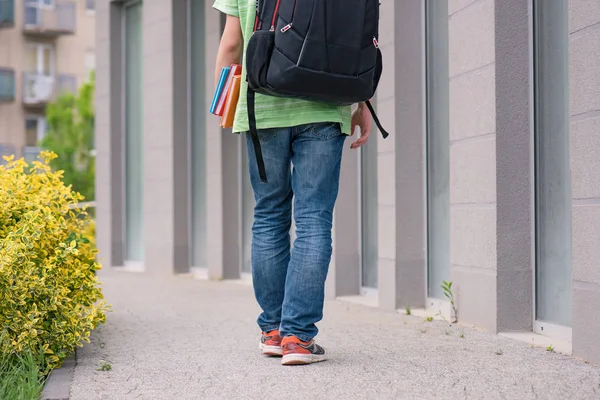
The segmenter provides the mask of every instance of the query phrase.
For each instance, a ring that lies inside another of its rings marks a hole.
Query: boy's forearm
[[[217,59],[215,73],[215,87],[217,86],[221,73],[222,69],[231,65],[232,64],[241,62],[242,50],[242,45],[226,45],[222,42],[217,55]]]
[[[227,14],[225,26],[218,50],[216,63],[215,76],[215,87],[217,86],[223,68],[235,63],[240,63],[242,57],[243,43],[243,37],[239,18]]]

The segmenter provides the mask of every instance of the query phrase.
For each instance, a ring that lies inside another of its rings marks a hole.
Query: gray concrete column
[[[169,274],[189,271],[189,218],[188,159],[189,137],[187,103],[187,32],[186,3],[178,0],[165,1],[148,1],[143,3],[143,67],[144,97],[143,110],[144,128],[143,145],[144,181],[143,196],[144,218],[144,263],[146,271],[153,274]]]
[[[379,44],[383,57],[383,72],[375,101],[378,115],[384,127],[391,134],[385,141],[377,131],[377,136],[370,139],[377,142],[377,203],[378,283],[378,303],[381,308],[392,310],[397,309],[398,281],[397,277],[396,250],[396,176],[395,143],[399,140],[398,136],[395,105],[397,101],[396,82],[398,78],[397,63],[395,51],[398,38],[396,15],[396,11],[403,6],[397,2],[383,1],[380,7],[380,32]]]
[[[123,148],[122,90],[123,84],[122,53],[121,4],[106,0],[101,0],[96,3],[96,51],[97,55],[95,101],[96,116],[95,133],[96,161],[96,227],[97,245],[100,250],[99,259],[105,268],[113,266],[123,266],[125,239],[124,231]]]
[[[196,110],[196,112],[206,112],[206,168],[207,172],[206,185],[207,200],[206,204],[208,273],[210,279],[237,279],[240,275],[240,251],[241,245],[239,232],[241,228],[239,198],[241,189],[239,148],[241,138],[227,130],[221,130],[217,117],[211,115],[208,110]],[[224,17],[217,11],[213,9],[211,1],[205,1],[205,24],[206,78],[206,104],[210,104],[212,100],[214,87],[214,68],[222,30],[224,26]]]
[[[534,270],[532,251],[534,246],[533,229],[534,218],[532,204],[534,193],[533,172],[532,109],[531,98],[532,82],[530,76],[531,57],[530,46],[529,0],[504,0],[495,2],[495,32],[496,72],[495,76],[496,98],[496,188],[497,195],[496,264],[497,269],[496,286],[496,331],[531,331],[533,322],[533,282]]]
[[[191,123],[190,112],[194,112],[190,106],[190,102],[189,61],[190,55],[188,6],[185,1],[171,0],[173,23],[172,29],[173,95],[172,107],[173,111],[173,147],[172,151],[173,155],[173,224],[174,228],[173,237],[173,272],[178,273],[188,273],[191,265],[191,190],[190,186],[191,164],[191,135]]]
[[[379,296],[380,306],[385,309],[396,309],[407,304],[414,308],[424,307],[426,298],[426,253],[425,142],[425,57],[424,2],[409,0],[383,2],[382,13],[384,34],[391,37],[382,39],[383,47],[391,39],[393,51],[386,52],[387,73],[392,75],[394,80],[389,82],[394,91],[394,98],[386,100],[384,92],[379,93],[378,109],[383,124],[389,128],[391,137],[381,144],[380,167],[378,172],[381,177],[380,202],[380,223],[390,217],[396,224],[392,232],[380,229],[381,234],[392,236],[392,242],[386,244],[386,237],[380,237],[383,251],[380,255]],[[392,182],[382,176],[386,174],[393,176]],[[386,191],[393,189],[393,198]]]

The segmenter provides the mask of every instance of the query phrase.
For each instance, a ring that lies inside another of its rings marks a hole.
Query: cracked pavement
[[[155,278],[142,274],[107,270],[100,273],[106,299],[113,306],[105,324],[92,333],[91,342],[79,350],[71,394],[71,400],[116,399],[254,399],[275,398],[298,399],[600,399],[600,368],[579,360],[495,335],[438,321],[426,322],[421,318],[386,312],[364,306],[338,301],[327,302],[318,340],[328,353],[329,360],[323,363],[300,367],[282,367],[278,359],[262,357],[258,349],[259,331],[255,324],[258,309],[250,286],[238,283],[198,281],[189,277]],[[97,370],[105,362],[111,365],[111,371]]]

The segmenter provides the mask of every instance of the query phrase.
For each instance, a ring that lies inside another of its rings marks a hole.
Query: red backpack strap
[[[256,0],[256,15],[255,19],[254,28],[253,27],[254,32],[261,28],[259,26],[260,24],[260,17],[259,19],[260,13],[260,8],[261,10],[260,0]]]

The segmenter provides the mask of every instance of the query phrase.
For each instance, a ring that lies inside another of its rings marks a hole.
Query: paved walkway
[[[105,298],[114,306],[107,323],[93,334],[92,343],[79,350],[71,396],[72,400],[116,399],[428,399],[600,399],[600,369],[562,355],[531,348],[527,344],[468,329],[456,327],[440,322],[426,322],[419,318],[383,312],[362,306],[335,301],[327,304],[319,341],[328,351],[331,360],[324,363],[303,367],[282,367],[278,360],[263,357],[258,351],[258,331],[254,324],[257,311],[251,288],[246,284],[196,281],[186,277],[158,280],[139,274],[120,272],[103,272]],[[104,362],[112,367],[110,371],[97,370]]]

